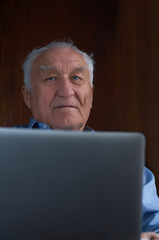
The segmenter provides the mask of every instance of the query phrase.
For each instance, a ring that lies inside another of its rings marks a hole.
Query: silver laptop
[[[99,132],[94,133],[90,132],[70,132],[42,130],[16,129],[0,128],[0,239],[5,240],[62,240],[66,239],[73,240],[136,240],[140,239],[141,223],[141,208],[142,174],[144,161],[145,147],[145,139],[143,135],[139,133]]]

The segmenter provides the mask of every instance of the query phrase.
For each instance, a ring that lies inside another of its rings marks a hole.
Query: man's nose
[[[74,91],[73,86],[71,82],[68,78],[62,78],[60,81],[58,89],[58,95],[61,97],[66,98],[70,97],[74,95]]]

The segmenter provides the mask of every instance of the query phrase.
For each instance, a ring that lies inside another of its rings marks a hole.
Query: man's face
[[[93,92],[93,88],[90,83],[90,74],[86,63],[82,56],[74,50],[67,48],[58,48],[54,49],[48,50],[35,59],[32,66],[31,79],[31,89],[29,93],[24,86],[23,89],[24,100],[27,106],[31,109],[33,118],[46,124],[53,129],[83,130],[84,127],[88,119],[92,105]]]

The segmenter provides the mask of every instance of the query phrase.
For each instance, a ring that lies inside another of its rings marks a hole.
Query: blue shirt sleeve
[[[145,167],[144,166],[143,183],[143,188],[142,205],[143,217],[142,222],[143,220],[142,227],[142,231],[145,232],[152,231],[158,233],[159,233],[159,198],[157,194],[154,176],[150,170]]]

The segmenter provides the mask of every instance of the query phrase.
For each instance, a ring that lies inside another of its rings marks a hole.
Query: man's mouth
[[[71,105],[60,105],[62,106],[58,106],[54,107],[54,109],[58,109],[67,108],[77,108],[75,106]]]

